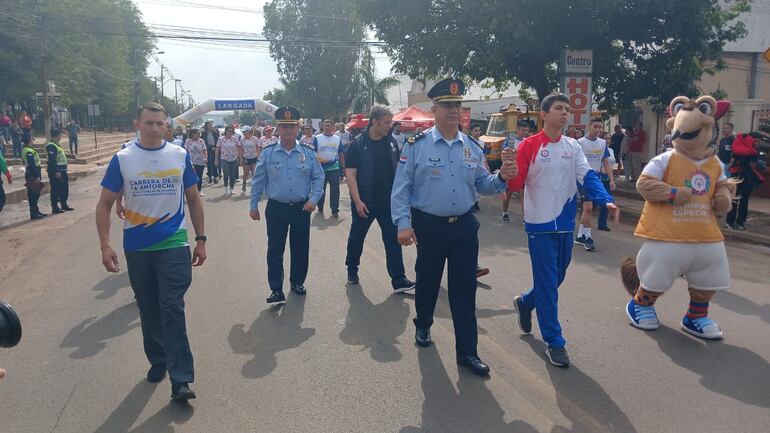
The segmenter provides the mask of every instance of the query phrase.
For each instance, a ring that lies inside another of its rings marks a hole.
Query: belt
[[[268,199],[268,202],[271,202],[278,205],[293,207],[298,206],[304,206],[306,202],[307,203],[308,199],[300,200],[302,201],[288,202],[283,202],[273,199]]]
[[[465,213],[461,215],[455,216],[438,216],[427,213],[415,208],[411,208],[412,212],[414,215],[429,219],[437,223],[452,224],[458,221],[467,216],[472,215],[472,211],[470,209]]]

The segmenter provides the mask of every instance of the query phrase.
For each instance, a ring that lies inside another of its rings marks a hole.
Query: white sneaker
[[[201,191],[199,194],[200,197],[203,197],[204,195],[203,191],[202,193]]]
[[[225,193],[223,194],[228,195],[230,194],[230,190],[229,186],[225,186]]]

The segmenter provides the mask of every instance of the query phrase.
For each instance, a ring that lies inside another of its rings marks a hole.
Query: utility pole
[[[179,116],[179,106],[180,104],[178,95],[177,84],[181,82],[181,80],[179,79],[174,79],[175,93],[175,100],[174,98],[175,104],[175,115]]]
[[[160,84],[161,98],[162,100],[165,96],[164,95],[164,66],[161,65],[161,69]]]
[[[137,38],[133,38],[133,46],[134,80],[134,90],[133,88],[136,103],[136,107],[140,107],[140,93],[141,95],[139,72],[139,67],[137,55],[138,47]]]
[[[50,118],[51,112],[49,100],[49,90],[47,64],[48,58],[45,39],[46,19],[44,15],[43,4],[41,1],[36,4],[37,14],[38,28],[41,29],[40,35],[41,49],[42,77],[42,94],[44,113],[44,126],[46,139],[50,139],[50,131],[51,125]]]
[[[50,139],[50,134],[51,124],[50,120],[51,112],[49,98],[49,87],[47,73],[47,55],[43,47],[44,52],[42,54],[42,75],[43,87],[42,94],[43,92],[44,118],[44,123],[45,133],[46,139]]]
[[[158,102],[159,102],[159,98],[158,97],[159,93],[158,88],[158,77],[152,77],[154,81],[154,87],[155,101]]]

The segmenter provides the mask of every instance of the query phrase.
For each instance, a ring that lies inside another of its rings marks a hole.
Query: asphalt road
[[[487,381],[456,367],[452,328],[445,290],[441,293],[433,329],[434,346],[419,350],[413,343],[413,296],[391,295],[379,230],[373,225],[363,254],[360,286],[345,286],[344,255],[351,214],[345,198],[339,221],[315,214],[312,223],[309,293],[305,298],[290,295],[283,309],[269,308],[266,303],[265,225],[248,219],[248,197],[223,198],[221,187],[207,189],[205,200],[209,260],[195,271],[193,284],[186,297],[188,329],[195,358],[197,399],[188,406],[169,403],[170,383],[150,384],[143,379],[148,366],[142,351],[137,310],[125,271],[111,276],[102,269],[93,217],[99,174],[78,182],[78,194],[71,200],[77,211],[1,231],[0,298],[15,305],[24,322],[24,338],[17,348],[0,350],[0,363],[9,373],[0,383],[0,431],[4,433],[75,432],[623,432],[767,432],[770,428],[770,307],[768,250],[744,245],[729,245],[734,288],[717,296],[710,311],[725,330],[725,341],[703,342],[679,331],[679,322],[688,302],[683,280],[657,303],[662,329],[646,333],[628,326],[623,308],[628,298],[619,281],[618,264],[622,256],[635,254],[640,244],[627,225],[596,235],[597,250],[594,254],[575,248],[573,261],[560,294],[561,317],[574,367],[564,370],[547,365],[539,333],[522,338],[516,325],[511,297],[531,285],[531,271],[520,214],[509,225],[499,221],[498,200],[489,197],[482,200],[480,261],[493,271],[481,281],[477,297],[481,356],[493,369]],[[409,277],[413,277],[414,247],[404,250]],[[113,246],[121,246],[120,227],[113,226]]]

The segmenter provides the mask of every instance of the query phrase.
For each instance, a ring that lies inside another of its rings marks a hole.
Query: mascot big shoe
[[[728,180],[711,144],[715,131],[715,121],[729,109],[729,103],[722,101],[718,104],[711,96],[702,96],[694,100],[681,96],[672,100],[669,109],[671,116],[666,125],[672,132],[673,149],[653,158],[644,169],[636,185],[646,202],[634,234],[645,239],[636,259],[625,257],[621,269],[622,281],[632,297],[625,309],[632,326],[645,330],[656,330],[660,325],[654,306],[656,300],[670,288],[678,277],[682,276],[688,281],[690,302],[681,324],[682,330],[699,338],[712,339],[722,338],[722,329],[708,315],[709,303],[717,291],[729,289],[730,274],[723,236],[715,217],[729,211],[736,188],[734,182]]]

